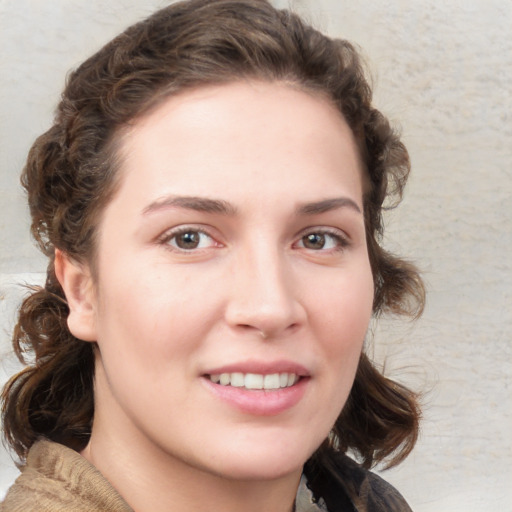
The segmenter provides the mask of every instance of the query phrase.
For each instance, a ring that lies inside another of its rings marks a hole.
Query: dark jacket
[[[307,485],[311,490],[314,498],[319,502],[324,501],[328,512],[412,512],[406,501],[396,489],[377,475],[363,468],[349,457],[342,454],[332,454],[329,458],[329,464],[320,466],[309,461],[305,464],[304,473],[308,481]]]

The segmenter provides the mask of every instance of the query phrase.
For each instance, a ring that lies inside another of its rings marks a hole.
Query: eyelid
[[[338,228],[322,226],[314,226],[303,229],[297,236],[294,245],[300,243],[304,237],[310,234],[316,234],[327,235],[331,236],[339,241],[339,245],[334,250],[343,250],[351,245],[350,237],[342,230]],[[306,248],[307,247],[300,247],[302,248],[316,252],[328,252],[334,249],[315,250]]]
[[[196,253],[210,248],[183,249],[174,246],[169,243],[176,236],[189,232],[196,232],[205,235],[210,238],[213,242],[211,247],[220,247],[224,245],[218,241],[217,237],[212,234],[210,229],[203,227],[205,226],[190,224],[184,224],[173,227],[167,230],[159,236],[157,237],[156,242],[163,245],[168,249],[174,252],[184,253],[183,254],[195,252]]]

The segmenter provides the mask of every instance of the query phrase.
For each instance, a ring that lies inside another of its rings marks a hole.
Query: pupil
[[[187,232],[180,235],[177,239],[177,245],[181,248],[185,249],[189,249],[196,248],[199,243],[199,234],[196,232]]]
[[[320,234],[310,234],[306,236],[305,236],[303,240],[305,247],[313,249],[317,249],[322,248],[325,244],[325,239],[324,235]]]

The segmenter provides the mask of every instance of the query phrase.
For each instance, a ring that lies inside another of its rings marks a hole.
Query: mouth
[[[215,384],[228,387],[243,388],[249,390],[261,390],[270,391],[288,388],[294,386],[301,378],[298,374],[285,372],[279,373],[266,374],[250,373],[233,372],[231,373],[208,374],[204,376]]]
[[[310,371],[302,365],[287,360],[266,362],[252,360],[225,365],[220,367],[210,369],[202,374],[203,381],[209,391],[222,402],[244,414],[248,414],[252,416],[274,416],[290,410],[300,402],[309,388],[309,383],[312,377]]]

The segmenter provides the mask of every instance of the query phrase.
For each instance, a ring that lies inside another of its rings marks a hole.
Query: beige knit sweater
[[[95,467],[79,454],[71,449],[59,444],[48,441],[39,441],[32,446],[29,452],[26,465],[14,485],[10,488],[4,501],[0,506],[0,512],[83,512],[133,512],[117,492]]]

